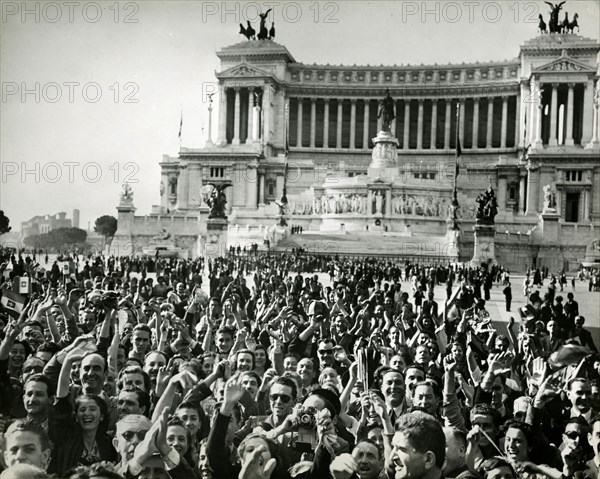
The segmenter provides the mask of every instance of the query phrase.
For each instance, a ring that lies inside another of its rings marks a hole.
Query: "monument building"
[[[200,255],[207,239],[206,185],[225,193],[226,245],[269,242],[271,248],[282,249],[295,245],[318,253],[319,237],[329,246],[320,253],[388,255],[467,261],[472,258],[479,196],[488,189],[495,194],[493,256],[516,271],[531,266],[547,266],[552,269],[576,268],[600,229],[599,42],[572,33],[541,33],[515,49],[518,56],[509,61],[415,66],[378,66],[320,65],[298,62],[287,48],[271,39],[247,40],[219,50],[218,95],[209,107],[216,133],[203,148],[181,148],[177,156],[164,155],[160,164],[160,202],[147,217],[136,216],[132,202],[119,209],[119,238],[139,251],[161,228],[169,232],[178,246]],[[460,230],[450,239],[452,216]],[[453,189],[458,203],[453,207]]]

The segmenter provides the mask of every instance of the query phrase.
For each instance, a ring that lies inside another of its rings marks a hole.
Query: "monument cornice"
[[[316,84],[287,84],[284,88],[288,97],[315,98],[329,98],[334,99],[342,97],[364,99],[365,96],[371,96],[375,99],[380,99],[382,92],[389,89],[390,93],[396,100],[406,97],[413,99],[429,99],[433,97],[442,99],[448,97],[454,98],[459,97],[469,98],[474,97],[489,97],[491,93],[495,96],[513,96],[519,94],[520,83],[516,81],[496,83],[458,84],[452,85],[435,83],[431,84],[381,85],[343,85],[322,83]]]

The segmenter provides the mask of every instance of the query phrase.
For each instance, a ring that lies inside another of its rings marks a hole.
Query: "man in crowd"
[[[7,429],[2,467],[47,467],[50,457],[82,467],[88,477],[107,456],[125,478],[168,474],[173,479],[210,476],[226,479],[260,479],[296,477],[374,478],[473,479],[479,469],[486,477],[515,471],[495,460],[507,443],[512,455],[520,430],[532,447],[520,449],[519,461],[554,470],[589,469],[599,466],[597,399],[600,363],[578,307],[572,329],[562,326],[574,312],[574,294],[563,308],[553,292],[533,291],[523,324],[510,324],[508,338],[478,298],[508,284],[507,269],[496,266],[473,268],[443,265],[396,264],[390,260],[369,260],[301,255],[238,254],[230,257],[190,260],[91,257],[63,291],[60,269],[41,288],[44,297],[33,298],[18,320],[3,319],[6,331],[0,334],[0,414],[16,421]],[[437,284],[454,284],[445,321],[437,302],[444,294]],[[68,411],[72,434],[57,437],[58,417]],[[134,279],[133,272],[160,272],[157,286]],[[402,289],[401,282],[409,278],[412,289],[428,295],[421,305]],[[203,271],[208,274],[209,294],[191,294]],[[547,440],[567,451],[561,460]],[[242,287],[246,274],[255,280],[251,288]],[[84,318],[79,330],[73,331],[74,318]],[[334,271],[329,281],[317,273]],[[586,452],[569,456],[569,450]]]

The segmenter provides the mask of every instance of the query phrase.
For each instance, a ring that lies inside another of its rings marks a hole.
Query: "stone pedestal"
[[[118,215],[117,219],[118,223],[118,228],[114,236],[110,246],[109,254],[115,256],[129,256],[135,254],[135,245],[133,233],[133,227],[134,217],[136,209],[131,200],[122,200],[117,209]]]
[[[199,249],[198,254],[207,258],[211,258],[224,257],[227,253],[228,229],[228,220],[221,218],[214,218],[208,219],[208,208],[201,208],[199,220],[201,223],[201,232],[198,239],[198,243]]]
[[[391,178],[397,175],[397,148],[399,144],[397,139],[389,132],[384,131],[380,131],[376,137],[372,139],[374,146],[372,153],[372,160],[368,170],[368,176],[371,177]]]
[[[460,236],[460,230],[454,229],[448,229],[445,236],[445,243],[442,249],[442,255],[445,255],[449,261],[456,263],[459,262],[460,252],[459,246]]]
[[[496,264],[494,241],[495,237],[495,225],[476,225],[473,227],[474,231],[474,255],[470,262],[471,266],[478,266],[483,263],[488,264]]]
[[[558,244],[559,230],[559,215],[556,209],[552,208],[553,209],[545,209],[541,215],[542,231],[541,239],[543,243]]]

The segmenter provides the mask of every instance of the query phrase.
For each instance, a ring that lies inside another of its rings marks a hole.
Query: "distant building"
[[[539,34],[514,50],[519,56],[505,61],[416,66],[320,65],[297,62],[286,47],[271,40],[244,41],[217,51],[219,92],[216,142],[209,138],[205,148],[181,148],[178,156],[164,155],[161,163],[160,202],[147,217],[136,216],[133,203],[119,205],[117,240],[139,252],[161,228],[169,232],[181,247],[202,254],[201,211],[204,186],[234,185],[225,190],[229,232],[227,246],[261,241],[279,220],[277,200],[286,196],[288,222],[311,234],[339,234],[328,239],[326,254],[395,254],[397,258],[431,257],[447,259],[445,239],[455,179],[457,187],[461,261],[472,258],[478,198],[489,187],[497,193],[495,252],[498,261],[516,272],[545,265],[553,270],[577,267],[600,228],[600,86],[599,41],[574,34]],[[383,173],[369,174],[375,155],[385,154],[374,141],[382,130],[381,105],[387,91],[394,115],[388,128],[396,147],[387,151],[389,166]],[[314,253],[325,243],[317,236],[297,235],[292,243]],[[461,145],[460,174],[455,178],[456,145]],[[274,251],[286,250],[285,244],[272,241]],[[435,251],[422,252],[422,245],[437,244]],[[388,246],[380,236],[383,230],[390,237]]]
[[[79,227],[79,221],[80,211],[77,209],[73,209],[73,219],[69,219],[66,212],[60,212],[53,215],[40,215],[32,217],[30,220],[21,223],[21,239],[34,235],[46,234],[55,229],[62,228]]]

